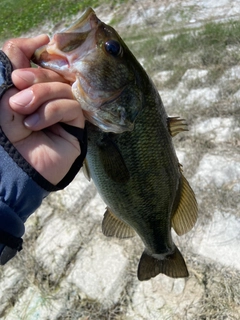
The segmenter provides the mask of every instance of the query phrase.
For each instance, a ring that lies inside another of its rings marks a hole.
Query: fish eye
[[[105,48],[108,53],[114,56],[119,56],[122,52],[122,48],[119,42],[118,42],[114,40],[110,40],[105,43]]]

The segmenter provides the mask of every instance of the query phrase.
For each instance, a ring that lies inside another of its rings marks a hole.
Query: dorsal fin
[[[179,133],[184,131],[188,131],[188,126],[185,119],[181,119],[180,117],[168,117],[167,121],[168,125],[169,131],[172,137],[173,137]]]
[[[173,214],[172,219],[172,226],[175,231],[178,235],[182,235],[186,233],[192,229],[196,222],[198,215],[198,208],[196,199],[194,193],[187,180],[181,172],[182,187],[178,205],[176,210]]]
[[[188,271],[184,259],[182,255],[176,246],[175,247],[174,251],[170,254],[163,257],[159,259],[148,254],[146,250],[143,253],[140,259],[138,269],[138,279],[141,281],[148,280],[153,277],[157,276],[160,272],[170,277],[175,278],[188,277]]]
[[[104,235],[110,237],[114,236],[118,238],[129,238],[134,236],[135,235],[135,231],[127,224],[123,221],[119,219],[112,213],[108,207],[107,208],[102,223],[102,231]]]
[[[83,168],[82,166],[83,173],[85,177],[88,181],[91,181],[91,177],[89,168],[88,163],[85,157],[85,160],[83,162]]]

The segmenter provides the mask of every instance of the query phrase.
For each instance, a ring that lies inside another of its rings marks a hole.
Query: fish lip
[[[77,20],[78,21],[64,31],[67,32],[84,32],[89,31],[94,28],[96,28],[100,21],[97,17],[95,11],[90,7],[88,7],[81,17]],[[89,21],[89,25],[88,23]]]
[[[78,21],[79,25],[85,25],[85,20],[89,19],[92,15],[96,15],[94,11],[91,7],[88,7],[81,17],[80,17]]]
[[[53,55],[51,55],[47,52],[46,47],[47,46],[44,46],[37,49],[31,59],[32,62],[43,67],[47,67],[48,63],[53,61],[59,61],[59,65],[60,65],[60,61],[62,61],[62,65],[64,65],[68,64],[68,62],[65,56],[57,54]]]

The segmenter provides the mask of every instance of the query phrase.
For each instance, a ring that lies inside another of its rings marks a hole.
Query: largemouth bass
[[[197,203],[193,191],[184,176],[173,146],[172,137],[181,131],[187,130],[185,121],[177,117],[173,118],[168,117],[158,92],[147,74],[115,30],[98,19],[94,11],[90,7],[81,18],[70,27],[62,32],[55,34],[49,44],[38,49],[33,57],[33,61],[40,66],[51,69],[61,74],[71,83],[74,96],[79,102],[87,119],[88,149],[85,166],[107,206],[102,223],[103,233],[107,236],[115,236],[121,238],[128,238],[137,233],[143,241],[145,248],[140,260],[138,270],[138,280],[147,280],[161,273],[174,278],[187,277],[188,272],[184,259],[172,239],[171,232],[172,226],[178,235],[186,234],[194,225],[197,218]]]

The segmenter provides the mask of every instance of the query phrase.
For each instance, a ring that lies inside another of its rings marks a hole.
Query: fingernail
[[[38,114],[36,113],[34,114],[33,114],[25,119],[24,121],[24,125],[27,127],[32,127],[37,124],[40,118]]]
[[[15,70],[13,71],[13,75],[14,77],[18,77],[22,80],[26,81],[28,83],[33,84],[35,80],[35,75],[34,73],[30,71],[19,70]]]
[[[34,97],[32,90],[30,90],[26,89],[18,93],[10,98],[10,104],[16,104],[16,105],[25,107],[29,105],[33,99]]]

